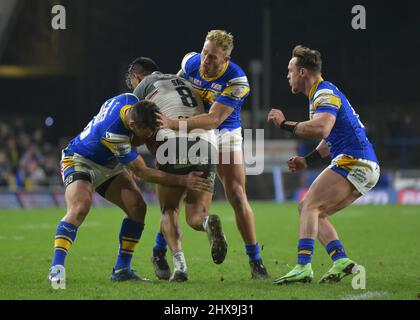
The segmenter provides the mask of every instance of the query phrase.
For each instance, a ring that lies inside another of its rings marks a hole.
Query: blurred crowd
[[[60,171],[60,163],[61,151],[67,143],[65,139],[55,144],[50,142],[45,138],[43,129],[38,126],[31,126],[32,122],[26,123],[22,118],[17,118],[12,121],[0,120],[0,190],[36,190],[43,187],[62,186]],[[420,156],[417,146],[420,144],[419,128],[413,125],[413,118],[409,115],[396,112],[390,112],[387,120],[379,122],[368,118],[365,123],[368,135],[374,145],[382,165],[391,168],[403,169],[417,167]],[[316,142],[304,140],[300,143],[299,154],[305,154],[316,146]],[[153,166],[153,156],[150,160],[146,155],[145,160]],[[140,187],[152,190],[152,189],[139,183]],[[413,140],[419,141],[412,144]]]
[[[61,147],[50,143],[45,140],[43,130],[40,128],[31,129],[23,120],[18,118],[11,123],[7,123],[0,120],[0,188],[12,190],[24,189],[29,190],[34,190],[40,187],[45,187],[61,185],[61,180],[59,163],[61,154]]]

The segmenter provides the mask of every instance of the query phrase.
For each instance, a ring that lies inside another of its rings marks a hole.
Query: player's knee
[[[82,222],[85,218],[89,212],[91,203],[90,199],[86,199],[84,200],[80,200],[73,204],[69,207],[68,213],[75,217],[78,221]]]
[[[192,228],[196,230],[201,230],[203,229],[202,224],[202,217],[198,215],[186,215],[186,221],[188,225]]]
[[[298,204],[298,210],[299,216],[301,215],[304,207],[304,200],[300,200]]]
[[[304,200],[299,201],[298,206],[298,208],[299,216],[306,215],[310,215],[315,214],[319,216],[325,213],[324,207],[322,205],[304,199]]]
[[[163,208],[161,211],[161,220],[166,221],[164,220],[171,219],[176,219],[176,218],[178,214],[178,209],[172,208]]]
[[[231,187],[227,190],[226,191],[228,199],[232,205],[236,208],[237,207],[242,207],[246,206],[244,205],[246,201],[246,196],[244,188],[240,185],[239,184]]]
[[[141,199],[139,199],[133,207],[131,207],[128,214],[130,217],[132,219],[139,222],[144,222],[144,220],[147,210],[147,204]]]

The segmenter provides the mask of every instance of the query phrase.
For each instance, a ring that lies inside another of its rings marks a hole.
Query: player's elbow
[[[324,125],[320,127],[318,131],[318,137],[316,138],[323,139],[329,136],[331,131],[331,130],[330,126],[326,125]]]

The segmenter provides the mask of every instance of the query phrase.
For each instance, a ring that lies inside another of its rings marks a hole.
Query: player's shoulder
[[[112,98],[108,99],[106,103],[113,104],[114,104],[119,107],[123,107],[126,105],[133,105],[139,101],[139,100],[136,95],[135,95],[131,93],[123,93],[121,94],[116,96]]]
[[[125,116],[125,111],[130,108],[140,100],[132,93],[124,93],[107,100],[102,107],[102,114],[104,114],[103,119],[107,125],[108,130],[113,131],[119,133],[121,125],[121,121],[124,122]],[[124,132],[127,130],[121,130]]]
[[[230,61],[224,76],[227,85],[233,85],[237,84],[244,85],[249,85],[247,77],[245,73],[241,67],[232,61]]]
[[[199,69],[201,61],[201,57],[200,53],[194,52],[188,52],[183,58],[181,64],[182,71],[185,73],[187,73],[197,69]]]
[[[328,81],[322,80],[318,85],[316,89],[314,94],[313,99],[317,99],[319,96],[324,95],[338,95],[339,93],[339,91],[337,87],[332,83]]]

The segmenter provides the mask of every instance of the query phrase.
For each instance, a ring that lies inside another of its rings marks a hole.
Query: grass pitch
[[[233,210],[227,203],[213,203],[211,212],[220,214],[229,246],[227,258],[222,265],[212,263],[206,234],[192,230],[183,222],[183,245],[189,270],[189,281],[185,283],[169,283],[155,278],[150,258],[159,220],[159,208],[149,205],[144,232],[133,259],[133,268],[142,275],[152,279],[153,283],[110,283],[109,278],[118,250],[118,234],[123,215],[119,208],[93,209],[80,229],[66,261],[67,290],[52,290],[46,279],[53,252],[53,239],[57,223],[66,210],[30,210],[24,211],[0,210],[0,299],[167,299],[171,300],[206,299],[295,299],[418,299],[420,295],[420,209],[414,206],[351,206],[330,219],[338,230],[349,257],[366,267],[366,290],[353,290],[351,275],[335,285],[321,285],[317,283],[320,277],[332,264],[323,247],[317,241],[313,263],[315,275],[313,284],[295,284],[284,286],[273,286],[270,281],[251,281],[248,262],[239,233],[236,228]],[[295,204],[278,205],[270,202],[253,202],[258,240],[263,249],[262,257],[273,279],[285,274],[296,262],[298,216]],[[179,216],[184,220],[184,213]]]

